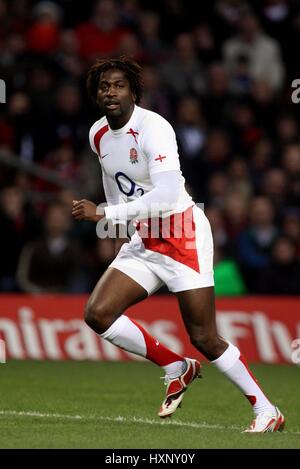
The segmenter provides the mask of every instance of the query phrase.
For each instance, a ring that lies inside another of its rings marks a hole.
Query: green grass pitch
[[[287,421],[285,431],[281,433],[256,435],[242,434],[241,430],[250,423],[252,416],[250,405],[237,389],[213,367],[204,364],[203,369],[204,378],[196,380],[187,391],[182,406],[171,419],[161,421],[156,415],[165,392],[159,367],[145,362],[91,362],[9,361],[0,366],[0,448],[162,448],[166,449],[219,448],[300,448],[300,427],[299,368],[295,366],[256,365],[252,367],[265,391],[284,413]]]

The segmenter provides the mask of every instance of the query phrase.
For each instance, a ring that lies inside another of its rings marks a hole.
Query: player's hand
[[[97,205],[92,202],[85,199],[79,201],[75,200],[73,202],[72,214],[76,220],[80,220],[91,221],[97,222],[105,216],[104,208],[103,210],[102,208],[103,213],[97,214],[96,213]]]

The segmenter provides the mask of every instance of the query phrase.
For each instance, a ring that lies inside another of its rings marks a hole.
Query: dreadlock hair
[[[125,75],[129,82],[131,91],[135,94],[136,98],[136,104],[140,103],[142,95],[143,85],[142,70],[141,66],[129,57],[125,56],[120,56],[122,57],[107,59],[98,59],[92,66],[88,71],[87,80],[87,87],[88,93],[91,98],[96,104],[98,87],[99,83],[100,75],[110,69],[118,69],[124,71]]]

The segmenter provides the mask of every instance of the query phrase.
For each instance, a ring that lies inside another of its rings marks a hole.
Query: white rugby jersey
[[[110,128],[106,116],[94,123],[90,130],[89,137],[92,150],[97,154],[102,170],[104,190],[108,206],[105,210],[106,218],[116,221],[123,221],[118,216],[117,205],[130,202],[142,197],[155,188],[150,179],[152,175],[167,171],[180,171],[179,194],[176,204],[172,206],[172,210],[165,212],[162,216],[167,216],[184,211],[194,203],[185,189],[185,180],[181,172],[177,145],[175,133],[171,125],[163,117],[158,114],[135,105],[131,118],[124,127],[114,130]]]

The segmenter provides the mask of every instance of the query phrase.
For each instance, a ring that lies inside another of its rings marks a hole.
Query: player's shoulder
[[[147,130],[152,127],[165,129],[167,128],[171,130],[172,129],[173,131],[173,127],[171,125],[164,117],[157,113],[153,111],[143,108],[137,106],[139,125],[140,129],[143,130]]]
[[[90,145],[93,151],[97,154],[98,154],[98,149],[97,151],[96,144],[98,147],[99,141],[99,137],[98,140],[98,145],[96,141],[97,139],[97,135],[103,134],[103,130],[101,133],[101,129],[104,129],[104,133],[106,128],[108,129],[108,125],[106,117],[105,116],[94,122],[94,123],[91,127],[89,133],[89,139]]]
[[[94,135],[98,130],[107,125],[108,125],[106,116],[103,116],[103,117],[94,122],[90,128],[90,132],[89,130],[90,137]]]

